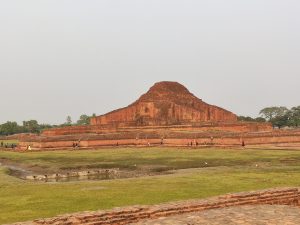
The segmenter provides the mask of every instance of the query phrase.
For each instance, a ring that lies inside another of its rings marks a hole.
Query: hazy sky
[[[208,103],[218,105],[241,115],[256,116],[262,107],[276,105],[295,106],[300,104],[300,0],[253,0],[249,1],[235,0],[0,0],[0,122],[36,119],[41,123],[63,123],[67,115],[71,115],[74,121],[82,114],[102,114],[117,108],[126,106],[135,100],[157,81],[168,80],[181,82],[194,94]]]

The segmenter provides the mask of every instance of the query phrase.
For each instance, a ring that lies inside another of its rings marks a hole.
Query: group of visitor
[[[198,141],[193,141],[195,142],[192,141],[190,142],[188,142],[187,146],[193,146],[191,147],[195,146],[199,146],[199,145]]]
[[[2,140],[1,144],[1,148],[7,148],[5,149],[10,148],[14,150],[17,146],[17,145],[13,143],[12,144],[4,143]]]
[[[72,145],[74,150],[80,147],[80,146],[79,142],[73,142],[73,144]]]

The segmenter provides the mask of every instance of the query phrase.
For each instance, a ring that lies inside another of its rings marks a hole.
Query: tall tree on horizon
[[[259,114],[264,118],[268,120],[269,121],[270,121],[276,117],[280,117],[285,115],[288,111],[288,108],[283,106],[279,106],[281,107],[267,107],[261,110]]]
[[[72,120],[71,116],[67,116],[66,121],[66,125],[67,125],[71,126],[72,124]]]
[[[77,125],[89,125],[90,123],[90,119],[91,117],[87,115],[83,114],[83,116],[82,114],[77,122]]]

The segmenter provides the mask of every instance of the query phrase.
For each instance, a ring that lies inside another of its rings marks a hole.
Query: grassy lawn
[[[138,204],[155,204],[164,202],[197,198],[203,198],[227,193],[268,188],[273,187],[300,186],[300,151],[275,151],[206,149],[200,150],[153,148],[149,149],[110,149],[94,151],[78,151],[74,152],[68,151],[32,153],[24,153],[0,152],[0,157],[28,166],[32,165],[43,167],[49,170],[72,168],[111,168],[115,167],[137,169],[143,166],[162,166],[175,169],[188,169],[178,171],[173,174],[151,177],[135,178],[118,180],[73,182],[67,183],[40,183],[25,181],[7,175],[4,169],[0,169],[0,223],[6,223],[29,220],[44,217],[49,217],[65,213],[89,210],[109,209],[114,207]]]

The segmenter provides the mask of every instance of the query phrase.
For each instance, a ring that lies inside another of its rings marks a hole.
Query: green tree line
[[[282,106],[278,107],[276,106],[272,106],[274,107],[269,107],[265,108],[260,111],[260,117],[255,118],[240,116],[239,119],[240,121],[261,122],[271,122],[274,128],[278,128],[280,129],[284,127],[289,127],[296,128],[300,126],[300,106],[294,107],[290,109],[286,107]]]
[[[66,121],[65,123],[58,125],[43,124],[39,124],[37,120],[33,120],[23,121],[22,125],[20,125],[16,122],[12,121],[7,121],[6,123],[0,124],[0,136],[6,135],[10,135],[22,133],[34,133],[39,134],[42,130],[57,127],[71,126],[82,125],[88,125],[90,122],[90,118],[95,116],[95,113],[91,116],[85,115],[81,115],[79,119],[74,123],[72,122],[72,118],[69,116],[67,116]]]

